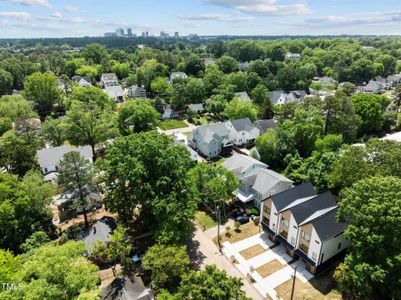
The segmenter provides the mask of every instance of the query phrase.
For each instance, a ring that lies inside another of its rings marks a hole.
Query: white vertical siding
[[[292,214],[291,215],[289,223],[289,226],[287,240],[292,246],[296,247],[296,241],[298,233],[298,225],[295,220]],[[295,225],[295,229],[294,227]]]
[[[314,228],[313,227],[311,238],[307,255],[310,259],[314,261],[318,264],[319,256],[320,258],[321,243],[320,239],[316,232]],[[316,256],[315,257],[313,256],[314,252]]]
[[[272,202],[270,218],[270,222],[269,227],[276,235],[278,231],[278,221],[279,223],[278,217],[278,213],[276,208],[273,202]]]
[[[320,254],[319,259],[320,259],[319,264],[324,262],[326,261],[337,254],[345,249],[349,246],[349,243],[345,238],[343,233],[338,236],[330,239],[323,243],[322,250]],[[321,260],[321,259],[323,255],[323,260]]]

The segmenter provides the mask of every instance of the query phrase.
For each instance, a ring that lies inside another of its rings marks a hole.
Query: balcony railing
[[[300,251],[301,249],[306,255],[308,252],[309,246],[301,243],[299,247]]]
[[[288,236],[288,232],[284,230],[282,230],[281,232],[280,230],[280,235],[282,235],[286,240]]]

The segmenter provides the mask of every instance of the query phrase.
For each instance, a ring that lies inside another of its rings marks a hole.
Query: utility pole
[[[291,297],[290,299],[293,300],[294,292],[295,288],[296,272],[296,271],[298,267],[297,265],[294,269],[293,282],[292,286]]]
[[[220,240],[220,206],[217,206],[216,214],[217,216],[217,224],[218,222],[217,229],[217,237],[218,245],[220,253],[222,252]]]

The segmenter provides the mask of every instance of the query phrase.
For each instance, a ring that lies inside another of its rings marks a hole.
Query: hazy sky
[[[158,35],[161,30],[169,32],[179,31],[182,36],[193,32],[202,35],[232,34],[237,35],[288,35],[307,34],[315,35],[324,34],[401,34],[401,0],[299,0],[140,0],[79,0],[0,0],[0,37],[30,37],[99,36],[108,31],[113,31],[118,27],[132,27],[135,34],[145,31]]]

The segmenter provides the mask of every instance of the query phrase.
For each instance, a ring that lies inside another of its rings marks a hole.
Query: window
[[[317,259],[317,254],[314,252],[312,252],[312,259],[316,261]]]
[[[283,226],[288,228],[289,224],[289,221],[287,219],[283,218],[282,217],[281,223]]]
[[[263,223],[267,225],[269,225],[269,219],[265,217],[263,217]]]
[[[276,224],[273,224],[272,227],[273,230],[277,229],[276,228]]]
[[[341,248],[341,244],[340,242],[337,249],[340,249]]]
[[[309,242],[311,237],[310,236],[310,235],[306,233],[306,232],[302,230],[301,233],[301,235],[302,239],[303,239],[308,242]]]
[[[271,208],[265,205],[263,207],[264,212],[268,214],[269,216],[271,212]]]
[[[295,243],[295,238],[293,236],[291,239],[291,244],[294,245]]]
[[[44,168],[44,172],[47,173],[48,173],[48,169],[46,168]]]

